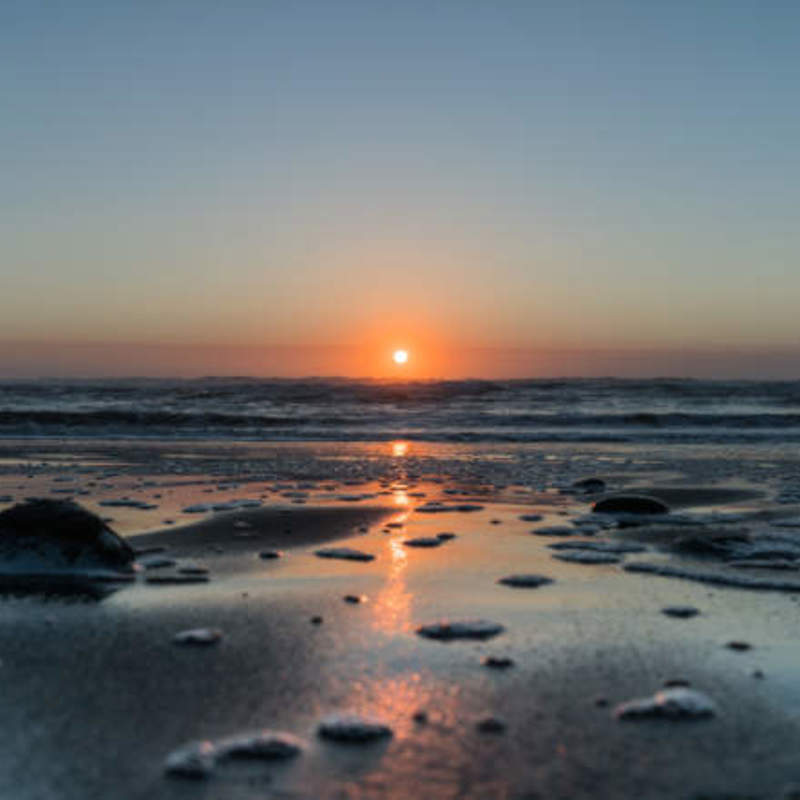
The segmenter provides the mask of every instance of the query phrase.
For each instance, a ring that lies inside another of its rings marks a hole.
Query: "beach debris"
[[[173,638],[174,644],[189,645],[211,645],[216,644],[221,641],[223,635],[221,630],[214,628],[197,628],[182,631],[176,634]]]
[[[453,621],[441,621],[420,626],[416,629],[416,633],[423,637],[443,641],[450,641],[460,639],[477,639],[482,640],[491,638],[503,632],[505,628],[501,624],[481,619],[468,619]]]
[[[291,759],[300,754],[305,746],[305,742],[290,734],[278,731],[263,730],[253,733],[241,734],[221,739],[216,742],[206,740],[191,742],[170,753],[165,762],[165,772],[172,776],[194,779],[207,779],[213,774],[219,762],[229,760],[263,760],[270,761]]]
[[[539,574],[512,574],[499,579],[497,583],[515,588],[536,588],[553,583],[553,579]]]
[[[439,547],[445,540],[437,536],[433,537],[419,537],[405,540],[401,543],[405,546],[421,548],[432,548]]]
[[[206,740],[189,743],[174,751],[168,756],[165,762],[165,772],[170,775],[194,779],[204,779],[210,777],[216,767],[217,755],[216,750],[212,742]]]
[[[700,613],[698,609],[692,606],[684,605],[677,605],[673,606],[669,606],[665,607],[661,610],[664,615],[672,617],[685,619],[693,617]]]
[[[442,541],[449,541],[456,538],[456,534],[451,532],[441,532],[436,534],[436,538]]]
[[[664,503],[656,498],[645,495],[616,495],[597,501],[593,507],[593,511],[599,513],[659,514],[665,514],[669,512],[669,507]]]
[[[743,652],[752,649],[752,645],[744,641],[734,640],[726,643],[725,647],[734,651]]]
[[[566,542],[559,542],[548,544],[547,547],[554,550],[587,550],[599,552],[620,554],[645,552],[648,548],[641,544],[629,542],[620,542],[605,540],[574,540]]]
[[[572,484],[572,488],[581,491],[586,494],[595,494],[605,491],[606,487],[606,482],[598,478],[586,478],[581,480],[576,481]]]
[[[87,580],[126,581],[133,577],[134,550],[98,516],[69,500],[31,499],[0,512],[0,582],[12,581],[17,589],[25,590],[28,579],[32,590],[39,588],[51,581],[64,584],[73,578],[82,582]]]
[[[375,556],[371,554],[352,548],[342,547],[333,547],[331,548],[323,548],[315,551],[315,555],[322,558],[338,559],[358,561],[366,562],[374,560]]]
[[[393,736],[393,730],[379,719],[348,712],[330,714],[320,722],[317,730],[320,737],[341,743],[350,744],[364,744]]]
[[[273,549],[265,550],[259,553],[259,558],[263,560],[272,560],[280,558],[283,556],[283,552],[279,550]]]
[[[507,656],[494,656],[490,655],[483,658],[481,664],[486,667],[492,669],[506,669],[516,665],[513,659]]]
[[[754,577],[713,572],[698,572],[664,564],[644,562],[639,561],[626,564],[621,567],[627,572],[632,572],[656,575],[662,577],[670,577],[710,584],[744,589],[795,592],[800,592],[800,581],[777,580],[772,578]]]
[[[520,520],[526,522],[536,522],[540,521],[544,519],[543,515],[539,513],[530,513],[518,516]]]
[[[705,694],[699,691],[682,687],[659,690],[653,696],[635,699],[622,703],[615,708],[613,713],[617,719],[624,720],[647,718],[662,718],[676,720],[690,720],[711,717],[716,713],[716,707],[713,701]]]
[[[551,526],[545,526],[534,529],[529,533],[539,536],[573,536],[577,531],[573,526],[565,525],[555,525]]]
[[[476,724],[476,730],[481,733],[496,734],[502,733],[506,730],[507,726],[505,722],[497,717],[490,716],[479,720]]]
[[[600,552],[587,549],[578,549],[569,551],[557,552],[553,553],[552,557],[565,562],[594,565],[601,564],[615,564],[621,561],[620,556],[609,552]]]

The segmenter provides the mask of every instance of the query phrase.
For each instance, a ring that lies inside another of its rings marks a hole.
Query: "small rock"
[[[448,541],[456,538],[456,534],[451,532],[441,532],[436,535],[436,539],[437,538],[442,541]]]
[[[697,608],[690,606],[669,606],[662,609],[662,613],[668,616],[678,618],[692,618],[700,613]]]
[[[425,724],[429,721],[429,717],[428,713],[424,710],[418,710],[412,715],[412,719],[415,723],[420,724]]]
[[[404,546],[422,548],[433,548],[438,547],[442,544],[444,540],[437,536],[438,537],[419,537],[405,540],[402,542]]]
[[[281,550],[266,550],[259,553],[259,558],[265,560],[269,560],[281,558],[283,554]]]
[[[735,640],[726,643],[725,647],[732,650],[737,651],[746,651],[752,649],[752,644],[743,641]]]
[[[367,602],[367,597],[364,595],[358,595],[348,594],[343,597],[344,602],[352,604],[358,604]]]
[[[636,514],[664,514],[669,512],[668,506],[656,498],[643,495],[617,495],[597,501],[594,505],[592,511],[598,513],[619,513],[617,512]]]
[[[576,550],[572,551],[558,552],[552,554],[554,558],[565,562],[587,564],[615,564],[621,561],[620,556],[610,553],[599,552],[590,550]]]
[[[350,560],[366,562],[374,560],[375,556],[356,549],[344,547],[325,548],[315,551],[315,555],[322,558],[326,558]]]
[[[514,574],[499,579],[497,583],[516,588],[537,588],[541,586],[553,583],[553,579],[548,577],[536,574]]]
[[[482,665],[488,668],[495,669],[506,669],[512,667],[515,663],[512,658],[504,656],[488,656],[482,659]]]
[[[488,717],[481,720],[476,724],[476,728],[479,732],[484,733],[498,734],[504,732],[506,729],[506,723],[501,719],[494,717]]]
[[[340,713],[331,715],[322,720],[318,727],[318,734],[323,738],[346,744],[362,744],[393,736],[391,728],[379,720],[351,713]]]
[[[310,617],[310,622],[315,625],[319,625],[323,623],[323,617],[318,615],[317,615]]]
[[[213,772],[216,765],[217,753],[211,741],[200,741],[191,743],[180,748],[169,755],[165,762],[165,772],[170,775],[181,777],[196,779],[208,778]]]
[[[682,687],[659,690],[651,697],[635,699],[618,705],[614,710],[614,716],[619,720],[638,719],[652,717],[677,720],[684,719],[698,719],[713,716],[716,712],[716,707],[712,700],[702,692]]]
[[[531,531],[531,534],[539,536],[572,536],[576,533],[576,529],[574,527],[566,525],[556,525],[554,526],[546,526],[535,529]]]
[[[486,639],[491,638],[501,633],[505,630],[504,626],[487,620],[477,619],[455,621],[445,621],[424,625],[417,628],[416,633],[422,637],[445,641],[461,639]]]
[[[177,644],[188,645],[210,645],[217,644],[222,638],[222,631],[214,628],[198,628],[179,632],[173,638],[173,642]]]
[[[254,733],[237,735],[220,740],[216,745],[217,759],[254,759],[271,761],[278,760],[283,760],[295,757],[303,751],[304,743],[298,738],[286,733],[268,730],[264,730]]]
[[[526,522],[536,522],[540,521],[544,518],[542,514],[536,513],[532,513],[528,514],[524,514],[519,517],[520,520]]]

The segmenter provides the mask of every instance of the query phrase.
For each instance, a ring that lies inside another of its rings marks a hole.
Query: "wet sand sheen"
[[[210,570],[209,584],[154,587],[140,582],[95,605],[7,599],[0,608],[0,644],[4,680],[0,686],[8,743],[0,758],[0,793],[24,800],[57,792],[58,797],[234,798],[425,798],[630,797],[671,798],[730,792],[777,794],[794,776],[800,697],[794,675],[796,604],[791,596],[748,593],[628,573],[616,565],[571,564],[554,560],[551,545],[581,539],[529,535],[534,526],[569,525],[588,510],[587,498],[528,494],[524,503],[480,497],[481,510],[417,515],[409,505],[376,507],[373,500],[346,506],[275,506],[224,513],[184,525],[127,537],[135,547],[166,547],[165,557],[202,561]],[[219,742],[268,727],[302,739],[305,749],[288,765],[225,762],[203,783],[163,775],[167,755],[197,738]],[[716,716],[688,723],[666,719],[617,721],[612,709],[634,698],[651,696],[669,681],[686,681],[713,700]],[[377,718],[391,727],[393,737],[369,745],[346,745],[318,737],[319,722],[343,710]],[[414,630],[442,620],[486,620],[503,628],[491,639],[426,640]],[[709,487],[671,497],[676,508],[756,500],[725,488]],[[317,545],[331,542],[375,555],[370,563],[316,558]],[[175,634],[201,629],[221,632],[211,647],[176,645]],[[534,589],[511,589],[497,580],[516,573],[551,578]],[[448,484],[418,482],[422,502],[457,499],[435,494]],[[434,538],[446,531],[456,535],[437,547],[408,547],[406,541]],[[661,610],[677,605],[700,609],[692,619],[670,619]],[[750,650],[736,653],[723,645],[737,639],[753,644]],[[623,541],[612,532],[596,531],[591,541]],[[513,666],[494,670],[482,665],[490,656]],[[286,551],[283,558],[259,559],[268,548]],[[621,550],[620,559],[632,562],[644,556]]]

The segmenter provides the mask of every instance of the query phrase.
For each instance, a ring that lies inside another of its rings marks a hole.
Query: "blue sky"
[[[290,2],[11,2],[0,5],[0,153],[0,254],[6,289],[0,297],[0,342],[49,341],[54,365],[63,343],[123,341],[171,345],[356,346],[368,339],[438,342],[457,348],[653,348],[662,353],[710,348],[800,350],[796,311],[800,295],[799,157],[800,5],[786,2]],[[288,367],[275,361],[258,368],[283,373]]]

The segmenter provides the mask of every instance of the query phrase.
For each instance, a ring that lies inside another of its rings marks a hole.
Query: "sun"
[[[394,351],[392,356],[393,360],[396,364],[401,365],[407,363],[409,356],[408,351],[403,349],[399,349]]]

